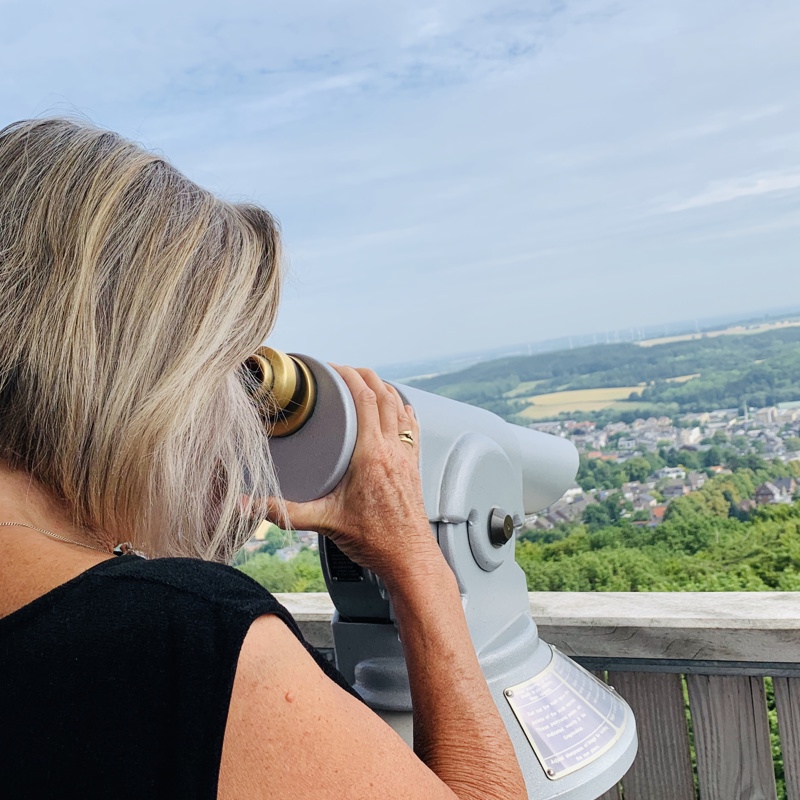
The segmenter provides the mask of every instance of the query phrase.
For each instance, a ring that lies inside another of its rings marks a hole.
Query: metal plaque
[[[533,678],[505,690],[504,694],[520,724],[547,776],[552,780],[563,777],[597,759],[610,749],[621,736],[628,723],[627,706],[612,689],[553,648],[553,656],[547,667]]]

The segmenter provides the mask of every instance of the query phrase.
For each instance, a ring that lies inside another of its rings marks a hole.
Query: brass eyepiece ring
[[[307,365],[299,359],[268,347],[261,347],[244,363],[257,383],[251,390],[252,397],[257,402],[262,416],[270,428],[270,436],[276,437],[288,436],[301,428],[312,414],[316,400],[316,385],[313,375]]]

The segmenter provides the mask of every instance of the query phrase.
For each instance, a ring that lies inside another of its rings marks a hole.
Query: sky
[[[76,112],[164,154],[192,179],[232,200],[257,201],[281,221],[286,251],[287,282],[277,327],[269,341],[276,347],[342,363],[379,366],[566,336],[800,304],[800,13],[795,0],[523,0],[272,2],[249,0],[139,0],[132,2],[0,0],[0,124],[40,115]]]

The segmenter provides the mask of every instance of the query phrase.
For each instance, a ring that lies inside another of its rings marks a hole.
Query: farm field
[[[792,319],[766,323],[746,325],[738,325],[718,330],[655,338],[636,342],[639,347],[648,347],[679,342],[692,341],[729,335],[755,335],[767,332],[800,326],[800,320]]]
[[[537,386],[543,382],[542,380],[534,380],[530,381],[523,381],[511,391],[505,393],[504,396],[510,398],[524,398],[531,399],[531,393]]]
[[[645,384],[635,385],[636,386],[600,388],[565,391],[531,396],[524,398],[532,403],[518,414],[528,420],[537,420],[555,416],[563,412],[593,412],[612,407],[616,410],[623,410],[627,408],[645,408],[650,404],[638,402],[626,402],[632,392],[640,391]]]

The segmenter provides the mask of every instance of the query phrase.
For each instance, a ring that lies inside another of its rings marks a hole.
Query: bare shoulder
[[[223,800],[258,797],[264,800],[330,800],[334,798],[371,797],[437,800],[454,799],[455,795],[415,755],[395,732],[359,701],[328,679],[286,626],[274,615],[257,618],[244,640],[236,672],[223,749],[218,797]]]

